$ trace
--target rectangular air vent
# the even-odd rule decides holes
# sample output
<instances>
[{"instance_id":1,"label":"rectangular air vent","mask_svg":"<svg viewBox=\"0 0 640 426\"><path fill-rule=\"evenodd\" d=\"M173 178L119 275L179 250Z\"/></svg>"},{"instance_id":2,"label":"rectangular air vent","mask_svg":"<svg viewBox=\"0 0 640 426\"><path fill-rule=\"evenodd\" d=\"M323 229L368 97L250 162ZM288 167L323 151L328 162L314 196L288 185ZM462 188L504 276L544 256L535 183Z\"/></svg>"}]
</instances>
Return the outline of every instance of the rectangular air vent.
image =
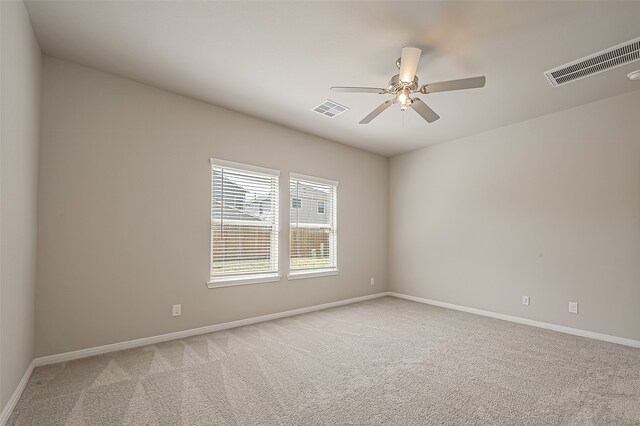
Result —
<instances>
[{"instance_id":1,"label":"rectangular air vent","mask_svg":"<svg viewBox=\"0 0 640 426\"><path fill-rule=\"evenodd\" d=\"M349 110L349 108L330 100L326 100L325 102L318 106L312 109L314 111L318 113L332 118L345 112Z\"/></svg>"},{"instance_id":2,"label":"rectangular air vent","mask_svg":"<svg viewBox=\"0 0 640 426\"><path fill-rule=\"evenodd\" d=\"M548 78L552 86L556 87L611 69L636 61L640 59L640 37L635 39L585 57L545 72L546 77Z\"/></svg>"}]
</instances>

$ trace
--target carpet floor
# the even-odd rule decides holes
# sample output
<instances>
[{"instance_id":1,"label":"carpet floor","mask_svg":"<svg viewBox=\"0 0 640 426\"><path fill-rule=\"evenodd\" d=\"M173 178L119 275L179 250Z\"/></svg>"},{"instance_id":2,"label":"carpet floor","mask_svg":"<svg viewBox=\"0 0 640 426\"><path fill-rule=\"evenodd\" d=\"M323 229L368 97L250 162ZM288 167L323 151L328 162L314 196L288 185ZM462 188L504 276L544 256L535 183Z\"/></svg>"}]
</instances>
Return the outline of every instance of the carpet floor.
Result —
<instances>
[{"instance_id":1,"label":"carpet floor","mask_svg":"<svg viewBox=\"0 0 640 426\"><path fill-rule=\"evenodd\" d=\"M355 304L194 337L36 368L10 420L10 425L426 425L640 425L640 350L398 299L387 297Z\"/></svg>"}]
</instances>

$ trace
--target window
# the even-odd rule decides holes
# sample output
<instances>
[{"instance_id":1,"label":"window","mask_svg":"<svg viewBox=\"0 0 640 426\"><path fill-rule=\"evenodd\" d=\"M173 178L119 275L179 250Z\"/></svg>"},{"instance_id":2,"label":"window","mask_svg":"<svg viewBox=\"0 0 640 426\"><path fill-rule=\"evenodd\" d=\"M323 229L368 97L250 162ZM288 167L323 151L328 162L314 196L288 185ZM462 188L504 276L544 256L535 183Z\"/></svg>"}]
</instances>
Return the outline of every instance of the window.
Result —
<instances>
[{"instance_id":1,"label":"window","mask_svg":"<svg viewBox=\"0 0 640 426\"><path fill-rule=\"evenodd\" d=\"M211 250L210 287L278 280L278 232L279 172L268 169L211 159L211 182L212 188L211 211Z\"/></svg>"},{"instance_id":2,"label":"window","mask_svg":"<svg viewBox=\"0 0 640 426\"><path fill-rule=\"evenodd\" d=\"M337 210L337 182L294 174L290 175L290 276L319 273L337 273L337 230L336 226Z\"/></svg>"}]
</instances>

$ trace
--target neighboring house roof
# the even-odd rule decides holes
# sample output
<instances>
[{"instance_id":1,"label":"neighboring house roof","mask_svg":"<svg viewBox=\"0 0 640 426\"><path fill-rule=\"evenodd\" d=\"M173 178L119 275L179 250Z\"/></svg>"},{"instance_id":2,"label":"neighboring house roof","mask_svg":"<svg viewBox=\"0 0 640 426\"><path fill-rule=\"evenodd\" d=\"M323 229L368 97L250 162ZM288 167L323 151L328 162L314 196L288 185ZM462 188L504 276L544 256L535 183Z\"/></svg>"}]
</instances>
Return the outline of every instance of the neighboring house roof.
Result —
<instances>
[{"instance_id":1,"label":"neighboring house roof","mask_svg":"<svg viewBox=\"0 0 640 426\"><path fill-rule=\"evenodd\" d=\"M299 183L298 187L298 191L297 195L301 198L305 198L309 196L313 198L322 200L322 197L328 197L328 193L324 191L319 190L313 186L307 185L303 183Z\"/></svg>"},{"instance_id":2,"label":"neighboring house roof","mask_svg":"<svg viewBox=\"0 0 640 426\"><path fill-rule=\"evenodd\" d=\"M220 217L220 209L223 204L222 213L224 218L228 220L249 221L267 222L271 220L271 197L263 195L257 196L253 193L255 198L251 199L252 191L246 189L240 184L223 177L222 182L224 186L224 197L220 187L214 188L213 199L213 216Z\"/></svg>"},{"instance_id":3,"label":"neighboring house roof","mask_svg":"<svg viewBox=\"0 0 640 426\"><path fill-rule=\"evenodd\" d=\"M262 219L246 212L242 210L230 205L224 204L222 208L222 214L225 220L232 220L255 221L262 221ZM217 215L218 219L220 214L221 205L222 204L215 200L213 202L212 216L215 218Z\"/></svg>"},{"instance_id":4,"label":"neighboring house roof","mask_svg":"<svg viewBox=\"0 0 640 426\"><path fill-rule=\"evenodd\" d=\"M225 192L230 192L234 194L246 194L248 191L240 185L229 179L223 176L222 180L222 184L225 189ZM220 193L220 188L214 187L215 192ZM214 172L215 175L220 176L221 174L217 172Z\"/></svg>"}]
</instances>

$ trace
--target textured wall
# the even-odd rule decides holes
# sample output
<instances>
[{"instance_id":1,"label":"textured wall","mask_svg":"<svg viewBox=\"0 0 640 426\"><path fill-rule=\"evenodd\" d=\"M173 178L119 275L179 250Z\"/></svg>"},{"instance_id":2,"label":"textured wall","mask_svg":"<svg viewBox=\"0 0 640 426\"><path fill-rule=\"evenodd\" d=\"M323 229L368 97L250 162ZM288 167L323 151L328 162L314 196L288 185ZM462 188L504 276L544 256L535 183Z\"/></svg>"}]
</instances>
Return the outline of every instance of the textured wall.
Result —
<instances>
[{"instance_id":1,"label":"textured wall","mask_svg":"<svg viewBox=\"0 0 640 426\"><path fill-rule=\"evenodd\" d=\"M465 306L634 339L640 339L640 155L640 90L627 94L392 158L390 164L390 283L393 291ZM568 314L567 302L580 302L579 315ZM531 296L531 306L521 304L521 295Z\"/></svg>"},{"instance_id":2,"label":"textured wall","mask_svg":"<svg viewBox=\"0 0 640 426\"><path fill-rule=\"evenodd\" d=\"M39 206L39 247L37 302L37 356L47 355L208 325L385 291L387 278L387 204L388 159L77 65L45 57L43 71L43 109ZM281 170L281 206L280 261L283 277L280 282L208 289L210 222L210 156ZM338 276L288 281L286 277L289 242L287 193L289 171L338 181ZM171 318L171 304L182 303L182 317ZM371 276L376 277L376 287L368 285Z\"/></svg>"}]
</instances>

